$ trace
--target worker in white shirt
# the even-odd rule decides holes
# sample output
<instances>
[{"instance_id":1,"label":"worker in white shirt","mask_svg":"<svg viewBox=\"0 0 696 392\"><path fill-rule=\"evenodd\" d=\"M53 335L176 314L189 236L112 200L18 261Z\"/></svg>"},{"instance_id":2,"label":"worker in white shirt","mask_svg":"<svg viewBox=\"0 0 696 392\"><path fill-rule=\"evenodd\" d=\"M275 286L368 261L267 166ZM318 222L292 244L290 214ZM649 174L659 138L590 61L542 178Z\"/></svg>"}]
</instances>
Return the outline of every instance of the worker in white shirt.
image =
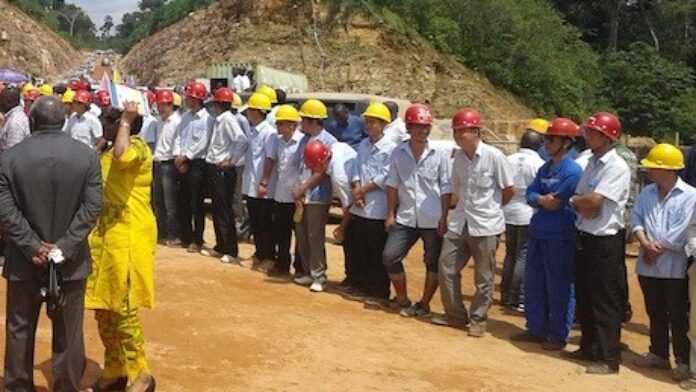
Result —
<instances>
[{"instance_id":1,"label":"worker in white shirt","mask_svg":"<svg viewBox=\"0 0 696 392\"><path fill-rule=\"evenodd\" d=\"M154 163L153 196L158 228L159 241L170 247L180 246L178 213L177 205L179 174L174 163L177 152L176 147L177 129L182 118L173 108L174 97L172 92L168 90L159 90L156 96L156 102L160 116L157 122L159 137L156 144L153 159Z\"/></svg>"},{"instance_id":2,"label":"worker in white shirt","mask_svg":"<svg viewBox=\"0 0 696 392\"><path fill-rule=\"evenodd\" d=\"M623 265L624 233L624 207L628 199L631 176L630 168L613 147L621 135L621 123L613 114L599 112L588 118L583 125L586 141L593 155L578 184L575 195L569 199L579 216L575 224L578 230L578 249L576 253L576 279L577 317L580 323L582 332L579 350L567 354L570 358L594 361L586 370L591 374L618 374L621 359L620 346L621 323L624 316L625 303L622 284L625 274Z\"/></svg>"},{"instance_id":3,"label":"worker in white shirt","mask_svg":"<svg viewBox=\"0 0 696 392\"><path fill-rule=\"evenodd\" d=\"M687 230L696 202L696 190L678 177L678 171L684 168L684 158L682 153L677 147L667 144L657 144L640 163L653 183L644 188L638 197L632 214L633 224L633 231L640 244L640 250L636 270L645 301L646 311L650 320L650 342L649 351L643 354L634 362L637 366L646 368L671 369L670 359L670 334L676 365L672 372L672 378L677 381L687 381L691 376L689 366L690 359L688 331L689 325L689 304L687 270L688 262L685 247L687 243Z\"/></svg>"},{"instance_id":4,"label":"worker in white shirt","mask_svg":"<svg viewBox=\"0 0 696 392\"><path fill-rule=\"evenodd\" d=\"M584 135L579 135L575 138L574 147L578 153L577 157L575 158L575 162L580 166L583 171L588 166L589 161L593 154L590 148L587 147Z\"/></svg>"},{"instance_id":5,"label":"worker in white shirt","mask_svg":"<svg viewBox=\"0 0 696 392\"><path fill-rule=\"evenodd\" d=\"M391 114L388 107L381 103L371 103L363 114L365 121L368 138L362 140L358 148L357 159L351 181L353 204L350 210L350 221L345 234L346 258L346 276L347 282L354 295L388 299L390 292L390 281L382 260L387 234L383 227L387 214L386 182L392 153L397 144L384 135L384 129L391 119Z\"/></svg>"},{"instance_id":6,"label":"worker in white shirt","mask_svg":"<svg viewBox=\"0 0 696 392\"><path fill-rule=\"evenodd\" d=\"M544 163L537 151L543 144L543 136L537 132L527 130L521 138L519 151L507 157L509 163L513 170L514 188L515 195L503 209L506 227L505 234L505 245L506 249L501 284L501 305L520 311L524 311L524 280L527 257L528 227L534 210L528 203L525 196L528 187L534 180L539 169Z\"/></svg>"},{"instance_id":7,"label":"worker in white shirt","mask_svg":"<svg viewBox=\"0 0 696 392\"><path fill-rule=\"evenodd\" d=\"M158 138L158 123L156 117L152 114L152 110L154 109L156 101L156 95L148 90L144 94L148 102L149 107L151 110L144 114L143 119L143 125L141 130L138 135L145 141L153 152Z\"/></svg>"},{"instance_id":8,"label":"worker in white shirt","mask_svg":"<svg viewBox=\"0 0 696 392\"><path fill-rule=\"evenodd\" d=\"M382 303L387 308L398 311L405 317L424 316L430 313L430 302L438 287L438 259L442 243L442 237L446 230L446 212L449 208L451 192L449 157L430 146L428 139L433 121L432 113L428 106L421 104L415 104L406 109L405 120L410 137L409 143L403 143L394 149L388 176L386 181L387 191L387 213L385 221L385 230L389 232L382 259L396 294L395 298ZM418 239L422 239L424 246L424 260L427 272L421 299L413 306L408 298L406 274L402 262Z\"/></svg>"},{"instance_id":9,"label":"worker in white shirt","mask_svg":"<svg viewBox=\"0 0 696 392\"><path fill-rule=\"evenodd\" d=\"M239 241L249 241L251 234L248 211L242 196L242 181L245 163L246 151L235 164L236 177L235 190L233 197L233 207L237 230L237 237ZM232 110L244 134L248 136L250 129L250 125L248 119L243 113L239 111L243 105L242 99L239 94L235 93L232 105Z\"/></svg>"},{"instance_id":10,"label":"worker in white shirt","mask_svg":"<svg viewBox=\"0 0 696 392\"><path fill-rule=\"evenodd\" d=\"M206 86L199 82L193 82L186 87L185 96L185 103L188 110L183 114L177 133L177 147L178 155L174 162L181 175L180 202L179 207L181 221L181 235L182 245L188 248L189 253L200 253L204 244L203 236L205 224L205 216L203 207L206 182L206 169L205 158L215 119L209 115L203 103L208 94Z\"/></svg>"},{"instance_id":11,"label":"worker in white shirt","mask_svg":"<svg viewBox=\"0 0 696 392\"><path fill-rule=\"evenodd\" d=\"M457 111L452 120L455 141L460 148L455 154L452 171L453 190L459 197L457 205L451 213L448 221L448 213L443 214L447 227L439 260L439 276L441 296L445 312L444 317L437 316L432 319L434 324L461 327L470 323L468 334L473 337L484 337L487 327L488 311L493 301L494 283L496 263L495 258L498 236L505 231L505 220L502 208L512 199L514 192L513 170L501 151L483 142L480 137L481 129L481 117L477 110L467 108ZM461 271L472 257L474 259L475 281L476 290L471 306L471 317L464 306L461 289Z\"/></svg>"},{"instance_id":12,"label":"worker in white shirt","mask_svg":"<svg viewBox=\"0 0 696 392\"><path fill-rule=\"evenodd\" d=\"M276 118L277 132L269 137L265 150L266 155L262 177L258 187L258 195L263 197L269 194L269 188L274 188L273 199L273 243L277 251L277 256L274 267L267 272L273 276L286 276L290 274L291 256L291 242L294 225L295 204L292 194L292 189L299 181L300 175L298 166L294 164L298 146L303 136L298 127L301 120L299 113L293 106L284 105L279 108ZM296 277L303 276L304 274L296 243L295 250L295 259L293 265Z\"/></svg>"},{"instance_id":13,"label":"worker in white shirt","mask_svg":"<svg viewBox=\"0 0 696 392\"><path fill-rule=\"evenodd\" d=\"M200 252L204 255L220 259L221 263L231 263L240 264L238 245L234 212L232 207L235 182L242 179L236 179L235 164L246 152L248 141L235 116L231 111L231 106L234 99L234 94L230 88L222 87L215 91L213 99L213 111L215 115L215 122L206 156L206 175L209 193L212 198L213 221L216 243L212 249L205 249Z\"/></svg>"},{"instance_id":14,"label":"worker in white shirt","mask_svg":"<svg viewBox=\"0 0 696 392\"><path fill-rule=\"evenodd\" d=\"M399 110L398 105L392 101L388 101L384 103L389 109L390 115L392 120L386 126L383 132L385 137L391 139L394 143L399 144L409 139L409 135L407 130L406 125L399 115Z\"/></svg>"},{"instance_id":15,"label":"worker in white shirt","mask_svg":"<svg viewBox=\"0 0 696 392\"><path fill-rule=\"evenodd\" d=\"M254 93L249 99L248 103L247 114L251 127L247 136L248 140L248 146L246 151L243 177L242 194L245 196L255 248L255 252L252 258L252 268L267 272L274 264L275 255L272 231L268 229L272 227L273 189L269 189L264 196L258 194L259 184L268 187L271 183L261 183L266 155L266 146L269 140L277 131L266 121L266 115L271 109L271 100L266 95L259 93Z\"/></svg>"},{"instance_id":16,"label":"worker in white shirt","mask_svg":"<svg viewBox=\"0 0 696 392\"><path fill-rule=\"evenodd\" d=\"M332 183L330 177L326 174L327 167L321 165L324 152L330 154L331 146L338 141L324 128L324 121L328 116L328 111L323 102L315 99L309 99L302 104L300 111L302 122L301 128L304 135L300 143L296 157L296 163L300 169L300 181L293 190L293 197L298 206L302 207L301 219L296 224L296 229L303 268L309 275L294 278L294 282L301 285L308 285L311 292L323 292L327 280L326 273L327 267L325 241L325 228L328 221L329 213L332 197ZM310 151L309 155L305 151L312 143L319 148ZM311 151L323 153L314 156Z\"/></svg>"},{"instance_id":17,"label":"worker in white shirt","mask_svg":"<svg viewBox=\"0 0 696 392\"><path fill-rule=\"evenodd\" d=\"M106 146L106 141L103 136L103 128L99 119L88 111L90 105L92 101L92 96L87 90L81 90L76 92L71 104L73 113L70 117L66 126L66 131L72 138L81 142L91 147L97 151L101 151Z\"/></svg>"}]
</instances>

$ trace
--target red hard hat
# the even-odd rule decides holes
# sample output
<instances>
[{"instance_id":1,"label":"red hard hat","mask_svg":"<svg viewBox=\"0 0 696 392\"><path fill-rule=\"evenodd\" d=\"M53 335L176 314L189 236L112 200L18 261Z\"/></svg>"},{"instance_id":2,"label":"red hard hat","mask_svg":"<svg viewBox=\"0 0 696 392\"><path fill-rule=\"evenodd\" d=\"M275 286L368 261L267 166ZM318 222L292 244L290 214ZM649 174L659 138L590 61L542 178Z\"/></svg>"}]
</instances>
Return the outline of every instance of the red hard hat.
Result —
<instances>
[{"instance_id":1,"label":"red hard hat","mask_svg":"<svg viewBox=\"0 0 696 392\"><path fill-rule=\"evenodd\" d=\"M550 135L568 137L573 138L577 136L579 130L579 126L574 122L567 118L563 118L559 117L554 119L548 129L545 135Z\"/></svg>"},{"instance_id":2,"label":"red hard hat","mask_svg":"<svg viewBox=\"0 0 696 392\"><path fill-rule=\"evenodd\" d=\"M603 112L598 112L588 118L583 125L583 128L598 131L614 141L618 140L621 136L622 132L622 127L618 118L614 114Z\"/></svg>"},{"instance_id":3,"label":"red hard hat","mask_svg":"<svg viewBox=\"0 0 696 392\"><path fill-rule=\"evenodd\" d=\"M158 90L156 94L156 102L162 104L166 104L173 103L174 101L174 96L172 91L170 90Z\"/></svg>"},{"instance_id":4,"label":"red hard hat","mask_svg":"<svg viewBox=\"0 0 696 392\"><path fill-rule=\"evenodd\" d=\"M88 91L84 90L81 90L77 91L73 100L73 102L80 103L84 104L89 106L92 102L92 97L90 93Z\"/></svg>"},{"instance_id":5,"label":"red hard hat","mask_svg":"<svg viewBox=\"0 0 696 392\"><path fill-rule=\"evenodd\" d=\"M405 116L405 120L406 124L425 125L432 125L433 119L432 113L430 108L426 105L422 104L412 104L406 111Z\"/></svg>"},{"instance_id":6,"label":"red hard hat","mask_svg":"<svg viewBox=\"0 0 696 392\"><path fill-rule=\"evenodd\" d=\"M452 128L455 130L466 128L481 128L481 117L480 113L476 110L471 108L465 108L457 111L454 115L452 119Z\"/></svg>"},{"instance_id":7,"label":"red hard hat","mask_svg":"<svg viewBox=\"0 0 696 392\"><path fill-rule=\"evenodd\" d=\"M24 100L33 102L34 101L41 97L41 92L37 89L32 89L23 95Z\"/></svg>"},{"instance_id":8,"label":"red hard hat","mask_svg":"<svg viewBox=\"0 0 696 392\"><path fill-rule=\"evenodd\" d=\"M306 166L311 169L315 169L323 164L330 158L331 154L329 147L325 144L317 140L315 140L308 143L305 148L304 153L304 161Z\"/></svg>"},{"instance_id":9,"label":"red hard hat","mask_svg":"<svg viewBox=\"0 0 696 392\"><path fill-rule=\"evenodd\" d=\"M234 99L234 94L232 89L225 87L221 87L216 90L214 94L214 98L213 101L216 102L223 102L232 103Z\"/></svg>"},{"instance_id":10,"label":"red hard hat","mask_svg":"<svg viewBox=\"0 0 696 392\"><path fill-rule=\"evenodd\" d=\"M87 84L81 80L74 79L69 82L69 88L76 92L82 90L87 90L88 88Z\"/></svg>"},{"instance_id":11,"label":"red hard hat","mask_svg":"<svg viewBox=\"0 0 696 392\"><path fill-rule=\"evenodd\" d=\"M152 91L148 90L144 92L144 94L148 102L148 105L152 106L155 102L156 101L156 97L154 93Z\"/></svg>"},{"instance_id":12,"label":"red hard hat","mask_svg":"<svg viewBox=\"0 0 696 392\"><path fill-rule=\"evenodd\" d=\"M95 95L95 102L97 106L102 107L107 107L111 105L111 100L110 96L108 92L104 90L99 90Z\"/></svg>"},{"instance_id":13,"label":"red hard hat","mask_svg":"<svg viewBox=\"0 0 696 392\"><path fill-rule=\"evenodd\" d=\"M199 82L194 82L186 86L185 97L191 97L200 100L204 100L207 95L207 91L206 86Z\"/></svg>"}]
</instances>

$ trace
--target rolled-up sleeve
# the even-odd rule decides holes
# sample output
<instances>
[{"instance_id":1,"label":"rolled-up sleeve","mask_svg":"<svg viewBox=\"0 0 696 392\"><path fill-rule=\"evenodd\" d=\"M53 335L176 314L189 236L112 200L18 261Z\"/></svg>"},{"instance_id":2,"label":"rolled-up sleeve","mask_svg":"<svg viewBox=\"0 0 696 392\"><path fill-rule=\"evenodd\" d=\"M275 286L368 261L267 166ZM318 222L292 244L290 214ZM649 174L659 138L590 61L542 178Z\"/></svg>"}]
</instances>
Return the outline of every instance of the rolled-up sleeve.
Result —
<instances>
[{"instance_id":1,"label":"rolled-up sleeve","mask_svg":"<svg viewBox=\"0 0 696 392\"><path fill-rule=\"evenodd\" d=\"M648 192L650 192L650 188L646 188L640 193L633 209L631 218L632 226L632 232L635 233L641 231L645 231L644 221L645 213L645 208L646 200L648 197Z\"/></svg>"}]
</instances>

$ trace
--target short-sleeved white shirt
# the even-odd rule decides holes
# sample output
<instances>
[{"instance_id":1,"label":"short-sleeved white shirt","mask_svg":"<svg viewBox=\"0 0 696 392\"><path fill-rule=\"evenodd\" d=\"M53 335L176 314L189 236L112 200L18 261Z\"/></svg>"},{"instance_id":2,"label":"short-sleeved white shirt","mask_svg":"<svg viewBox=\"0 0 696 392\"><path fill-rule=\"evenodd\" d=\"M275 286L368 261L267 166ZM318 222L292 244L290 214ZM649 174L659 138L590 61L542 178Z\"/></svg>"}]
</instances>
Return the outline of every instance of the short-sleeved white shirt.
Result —
<instances>
[{"instance_id":1,"label":"short-sleeved white shirt","mask_svg":"<svg viewBox=\"0 0 696 392\"><path fill-rule=\"evenodd\" d=\"M510 225L525 226L529 225L532 216L534 212L534 208L527 203L526 196L527 187L533 182L539 169L545 163L536 151L530 149L522 148L519 151L507 157L507 159L513 171L514 187L514 195L508 204L504 206L505 223Z\"/></svg>"}]
</instances>

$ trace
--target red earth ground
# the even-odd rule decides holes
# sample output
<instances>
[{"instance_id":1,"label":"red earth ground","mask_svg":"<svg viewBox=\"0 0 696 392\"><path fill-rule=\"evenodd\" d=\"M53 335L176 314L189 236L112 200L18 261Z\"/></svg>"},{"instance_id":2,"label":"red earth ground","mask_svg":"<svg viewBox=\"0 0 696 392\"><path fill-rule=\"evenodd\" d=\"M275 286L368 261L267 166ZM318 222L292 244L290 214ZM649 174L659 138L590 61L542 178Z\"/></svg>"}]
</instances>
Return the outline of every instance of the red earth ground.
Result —
<instances>
[{"instance_id":1,"label":"red earth ground","mask_svg":"<svg viewBox=\"0 0 696 392\"><path fill-rule=\"evenodd\" d=\"M315 294L286 280L270 278L259 272L237 266L224 265L214 259L186 253L183 249L157 248L157 309L142 311L149 359L160 391L572 391L674 391L678 387L669 379L669 372L637 369L631 361L648 348L648 332L642 297L633 270L635 259L629 259L631 297L635 312L634 319L624 328L623 339L629 346L619 376L586 376L582 364L565 360L556 353L546 353L536 345L510 342L509 337L524 328L524 319L520 314L503 311L497 303L491 309L488 335L481 339L469 338L465 331L435 326L423 321L405 318L379 310L367 309L362 303L348 300L335 292ZM42 314L37 341L35 379L40 391L45 391L50 378L50 323ZM103 353L92 312L87 311L85 327L89 364L83 383L87 385L98 377ZM419 244L410 254L407 265L411 298L418 300L423 280L422 249ZM343 279L343 259L341 247L327 243L330 280L335 283ZM467 302L473 293L473 269L468 265L462 277ZM249 257L254 249L251 245L241 244L241 256ZM576 349L579 332L573 330L570 349ZM437 294L432 310L440 312L442 308ZM501 267L504 245L497 252ZM212 226L205 236L212 243ZM4 300L0 312L4 317ZM0 291L6 291L3 282Z\"/></svg>"}]
</instances>

